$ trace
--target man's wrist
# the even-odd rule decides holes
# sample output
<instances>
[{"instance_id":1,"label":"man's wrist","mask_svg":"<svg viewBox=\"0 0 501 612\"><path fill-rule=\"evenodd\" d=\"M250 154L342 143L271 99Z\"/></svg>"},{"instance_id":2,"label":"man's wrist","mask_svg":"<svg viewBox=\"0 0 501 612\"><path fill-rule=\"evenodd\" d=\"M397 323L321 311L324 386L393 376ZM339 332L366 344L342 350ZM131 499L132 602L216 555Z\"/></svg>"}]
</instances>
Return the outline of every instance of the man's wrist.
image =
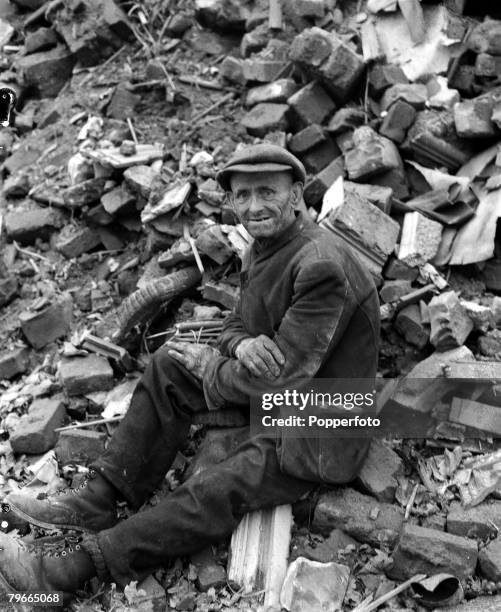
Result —
<instances>
[{"instance_id":1,"label":"man's wrist","mask_svg":"<svg viewBox=\"0 0 501 612\"><path fill-rule=\"evenodd\" d=\"M252 339L252 336L248 335L244 336L242 336L235 339L229 344L228 349L230 355L235 358L238 358L236 353L237 349L244 340Z\"/></svg>"}]
</instances>

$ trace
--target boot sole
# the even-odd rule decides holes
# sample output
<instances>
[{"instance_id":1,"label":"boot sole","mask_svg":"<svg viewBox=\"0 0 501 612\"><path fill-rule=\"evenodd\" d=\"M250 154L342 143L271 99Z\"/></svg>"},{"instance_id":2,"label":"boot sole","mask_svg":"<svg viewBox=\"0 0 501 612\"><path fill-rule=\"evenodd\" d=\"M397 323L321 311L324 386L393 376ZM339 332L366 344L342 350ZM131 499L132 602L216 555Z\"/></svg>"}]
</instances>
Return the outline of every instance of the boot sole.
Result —
<instances>
[{"instance_id":1,"label":"boot sole","mask_svg":"<svg viewBox=\"0 0 501 612\"><path fill-rule=\"evenodd\" d=\"M57 606L51 605L38 605L31 603L10 603L8 595L24 594L28 591L19 591L10 584L0 571L0 604L2 612L61 612L64 606L65 606L75 597L70 594L63 592L63 604Z\"/></svg>"},{"instance_id":2,"label":"boot sole","mask_svg":"<svg viewBox=\"0 0 501 612\"><path fill-rule=\"evenodd\" d=\"M27 514L13 503L8 501L10 508L17 516L21 518L27 522L42 528L51 530L56 529L66 529L82 531L82 532L92 534L98 533L98 531L88 529L83 527L79 525L74 525L62 523L51 523L39 520ZM108 527L103 527L104 530Z\"/></svg>"}]
</instances>

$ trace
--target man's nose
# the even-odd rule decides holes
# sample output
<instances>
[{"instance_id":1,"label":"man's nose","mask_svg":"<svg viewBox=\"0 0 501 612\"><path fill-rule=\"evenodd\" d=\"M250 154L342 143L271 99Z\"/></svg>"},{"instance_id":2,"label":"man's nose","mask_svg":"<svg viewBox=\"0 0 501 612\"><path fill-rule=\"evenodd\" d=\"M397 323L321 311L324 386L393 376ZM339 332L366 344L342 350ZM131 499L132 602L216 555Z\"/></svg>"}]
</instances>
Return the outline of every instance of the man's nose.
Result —
<instances>
[{"instance_id":1,"label":"man's nose","mask_svg":"<svg viewBox=\"0 0 501 612\"><path fill-rule=\"evenodd\" d=\"M252 193L249 199L248 208L249 211L252 212L259 211L262 207L261 199L259 197L256 193Z\"/></svg>"}]
</instances>

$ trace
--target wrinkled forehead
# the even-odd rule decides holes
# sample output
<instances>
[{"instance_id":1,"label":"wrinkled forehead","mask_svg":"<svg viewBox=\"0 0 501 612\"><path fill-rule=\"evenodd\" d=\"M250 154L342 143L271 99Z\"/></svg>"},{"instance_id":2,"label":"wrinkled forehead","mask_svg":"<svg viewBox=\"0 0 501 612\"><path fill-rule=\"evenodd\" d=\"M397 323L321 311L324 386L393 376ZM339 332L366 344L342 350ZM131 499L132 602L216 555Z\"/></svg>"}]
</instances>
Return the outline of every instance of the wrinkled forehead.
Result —
<instances>
[{"instance_id":1,"label":"wrinkled forehead","mask_svg":"<svg viewBox=\"0 0 501 612\"><path fill-rule=\"evenodd\" d=\"M239 189L246 188L271 187L278 189L289 188L293 181L292 170L282 170L284 171L254 172L242 172L238 171L231 174L229 180L232 193Z\"/></svg>"}]
</instances>

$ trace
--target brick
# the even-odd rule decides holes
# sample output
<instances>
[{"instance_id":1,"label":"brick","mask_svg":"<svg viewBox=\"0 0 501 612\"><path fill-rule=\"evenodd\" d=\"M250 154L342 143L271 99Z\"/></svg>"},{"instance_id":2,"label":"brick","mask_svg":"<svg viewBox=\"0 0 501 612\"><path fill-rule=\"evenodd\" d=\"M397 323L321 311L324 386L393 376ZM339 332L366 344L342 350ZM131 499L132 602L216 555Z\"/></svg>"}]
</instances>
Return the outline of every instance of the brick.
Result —
<instances>
[{"instance_id":1,"label":"brick","mask_svg":"<svg viewBox=\"0 0 501 612\"><path fill-rule=\"evenodd\" d=\"M54 341L67 335L70 328L72 309L72 302L70 297L66 296L54 300L51 304L40 310L34 312L26 311L22 312L19 316L22 332L28 341L35 349L39 349Z\"/></svg>"},{"instance_id":2,"label":"brick","mask_svg":"<svg viewBox=\"0 0 501 612\"><path fill-rule=\"evenodd\" d=\"M207 281L203 287L202 294L205 299L218 303L231 310L237 305L239 294L239 288L224 282Z\"/></svg>"},{"instance_id":3,"label":"brick","mask_svg":"<svg viewBox=\"0 0 501 612\"><path fill-rule=\"evenodd\" d=\"M289 126L287 114L289 110L288 104L261 103L257 105L244 116L241 122L243 126L247 129L248 133L254 136L263 137L270 131L279 130L287 130Z\"/></svg>"},{"instance_id":4,"label":"brick","mask_svg":"<svg viewBox=\"0 0 501 612\"><path fill-rule=\"evenodd\" d=\"M135 165L125 170L123 175L127 185L133 193L137 193L146 199L148 199L155 181L159 177L159 173L150 166L144 165Z\"/></svg>"},{"instance_id":5,"label":"brick","mask_svg":"<svg viewBox=\"0 0 501 612\"><path fill-rule=\"evenodd\" d=\"M101 356L93 354L81 357L63 358L59 365L59 378L68 395L83 395L98 391L105 391L113 388L113 371L107 359Z\"/></svg>"},{"instance_id":6,"label":"brick","mask_svg":"<svg viewBox=\"0 0 501 612\"><path fill-rule=\"evenodd\" d=\"M198 250L209 257L217 263L221 265L225 263L233 257L234 252L231 244L219 225L213 225L200 233L195 240L195 244Z\"/></svg>"},{"instance_id":7,"label":"brick","mask_svg":"<svg viewBox=\"0 0 501 612\"><path fill-rule=\"evenodd\" d=\"M8 177L7 177L3 184L2 191L3 195L7 197L21 197L27 195L31 187L31 182L29 176L25 173L17 173ZM16 127L17 125L17 119L16 121Z\"/></svg>"},{"instance_id":8,"label":"brick","mask_svg":"<svg viewBox=\"0 0 501 612\"><path fill-rule=\"evenodd\" d=\"M243 71L243 60L236 58L232 56L226 56L223 61L220 65L219 70L219 74L225 79L231 82L239 84L245 84L246 80Z\"/></svg>"},{"instance_id":9,"label":"brick","mask_svg":"<svg viewBox=\"0 0 501 612\"><path fill-rule=\"evenodd\" d=\"M63 192L63 199L66 206L72 209L79 208L98 201L103 194L106 179L102 178L92 178L67 188Z\"/></svg>"},{"instance_id":10,"label":"brick","mask_svg":"<svg viewBox=\"0 0 501 612\"><path fill-rule=\"evenodd\" d=\"M292 110L297 124L302 127L314 124L321 124L335 111L336 107L334 103L325 90L320 84L314 81L306 85L290 97L287 102Z\"/></svg>"},{"instance_id":11,"label":"brick","mask_svg":"<svg viewBox=\"0 0 501 612\"><path fill-rule=\"evenodd\" d=\"M486 357L497 358L501 357L501 330L496 329L487 332L483 335L479 337L478 342L479 352Z\"/></svg>"},{"instance_id":12,"label":"brick","mask_svg":"<svg viewBox=\"0 0 501 612\"><path fill-rule=\"evenodd\" d=\"M348 586L350 571L349 567L335 562L321 563L303 558L298 558L289 565L280 594L280 601L282 608L296 612L310 612L328 610L339 610L344 600Z\"/></svg>"},{"instance_id":13,"label":"brick","mask_svg":"<svg viewBox=\"0 0 501 612\"><path fill-rule=\"evenodd\" d=\"M475 25L466 43L467 47L478 53L488 53L497 56L501 56L501 21L487 18L483 22Z\"/></svg>"},{"instance_id":14,"label":"brick","mask_svg":"<svg viewBox=\"0 0 501 612\"><path fill-rule=\"evenodd\" d=\"M128 87L127 83L119 83L116 87L108 104L106 110L106 116L111 118L122 119L125 117L129 117L134 115L135 109L141 98L139 95L133 93Z\"/></svg>"},{"instance_id":15,"label":"brick","mask_svg":"<svg viewBox=\"0 0 501 612\"><path fill-rule=\"evenodd\" d=\"M245 102L246 106L251 107L257 104L265 102L272 103L286 103L288 98L292 96L298 89L298 86L293 79L283 78L269 83L251 88L247 92Z\"/></svg>"},{"instance_id":16,"label":"brick","mask_svg":"<svg viewBox=\"0 0 501 612\"><path fill-rule=\"evenodd\" d=\"M492 308L477 303L473 301L461 300L459 301L472 321L475 329L485 333L491 328L496 328L496 321L493 313Z\"/></svg>"},{"instance_id":17,"label":"brick","mask_svg":"<svg viewBox=\"0 0 501 612\"><path fill-rule=\"evenodd\" d=\"M291 0L291 5L293 12L301 17L321 19L324 15L326 10L326 0Z\"/></svg>"},{"instance_id":18,"label":"brick","mask_svg":"<svg viewBox=\"0 0 501 612\"><path fill-rule=\"evenodd\" d=\"M45 452L54 446L57 438L57 433L53 430L62 424L66 413L64 403L61 397L55 397L48 399L38 399L33 402L27 414L20 419L13 433L10 437L10 442L14 453L40 454Z\"/></svg>"},{"instance_id":19,"label":"brick","mask_svg":"<svg viewBox=\"0 0 501 612\"><path fill-rule=\"evenodd\" d=\"M63 228L55 241L55 249L69 259L76 257L93 249L101 243L100 235L94 230L86 226L78 226L71 224Z\"/></svg>"},{"instance_id":20,"label":"brick","mask_svg":"<svg viewBox=\"0 0 501 612\"><path fill-rule=\"evenodd\" d=\"M395 257L391 257L388 262L385 268L384 273L385 278L398 280L397 279L413 281L416 279L419 274L418 269L409 266Z\"/></svg>"},{"instance_id":21,"label":"brick","mask_svg":"<svg viewBox=\"0 0 501 612\"><path fill-rule=\"evenodd\" d=\"M0 278L0 308L6 305L12 301L17 294L18 285L16 277L12 276L8 276L5 278Z\"/></svg>"},{"instance_id":22,"label":"brick","mask_svg":"<svg viewBox=\"0 0 501 612\"><path fill-rule=\"evenodd\" d=\"M110 215L115 215L131 213L135 210L136 197L128 188L124 182L110 191L105 193L101 197L101 203L104 211Z\"/></svg>"},{"instance_id":23,"label":"brick","mask_svg":"<svg viewBox=\"0 0 501 612\"><path fill-rule=\"evenodd\" d=\"M111 224L113 221L113 216L108 213L104 208L103 204L101 203L96 205L91 208L84 214L83 218L90 224L104 226Z\"/></svg>"},{"instance_id":24,"label":"brick","mask_svg":"<svg viewBox=\"0 0 501 612\"><path fill-rule=\"evenodd\" d=\"M380 134L399 144L404 141L408 130L414 122L416 117L416 111L412 106L405 102L398 99L390 108L384 118L379 130Z\"/></svg>"},{"instance_id":25,"label":"brick","mask_svg":"<svg viewBox=\"0 0 501 612\"><path fill-rule=\"evenodd\" d=\"M474 71L477 76L486 77L501 77L501 56L495 56L483 53L480 53L476 58Z\"/></svg>"},{"instance_id":26,"label":"brick","mask_svg":"<svg viewBox=\"0 0 501 612\"><path fill-rule=\"evenodd\" d=\"M363 110L355 108L342 108L336 112L330 120L326 128L329 133L334 136L335 135L341 134L347 131L351 131L355 128L361 126L365 120L365 114Z\"/></svg>"},{"instance_id":27,"label":"brick","mask_svg":"<svg viewBox=\"0 0 501 612\"><path fill-rule=\"evenodd\" d=\"M395 84L385 91L381 99L381 106L382 110L387 110L399 100L405 102L417 110L423 110L425 107L426 101L428 97L428 91L426 86L421 84Z\"/></svg>"},{"instance_id":28,"label":"brick","mask_svg":"<svg viewBox=\"0 0 501 612\"><path fill-rule=\"evenodd\" d=\"M410 194L407 176L402 163L399 167L393 169L376 175L371 177L368 181L370 184L387 187L392 189L394 198L405 200L409 198Z\"/></svg>"},{"instance_id":29,"label":"brick","mask_svg":"<svg viewBox=\"0 0 501 612\"><path fill-rule=\"evenodd\" d=\"M243 75L246 81L253 81L265 83L269 83L277 79L278 74L285 68L286 64L285 62L278 60L272 60L262 59L258 57L246 58L242 63L242 69Z\"/></svg>"},{"instance_id":30,"label":"brick","mask_svg":"<svg viewBox=\"0 0 501 612\"><path fill-rule=\"evenodd\" d=\"M397 84L407 84L409 83L408 79L400 66L389 64L376 64L370 69L369 76L369 85L371 94L378 98L384 93L384 91Z\"/></svg>"},{"instance_id":31,"label":"brick","mask_svg":"<svg viewBox=\"0 0 501 612\"><path fill-rule=\"evenodd\" d=\"M430 330L429 325L424 324L419 306L414 303L405 307L399 311L395 321L395 328L405 339L409 343L421 349L425 347L430 340Z\"/></svg>"},{"instance_id":32,"label":"brick","mask_svg":"<svg viewBox=\"0 0 501 612\"><path fill-rule=\"evenodd\" d=\"M436 254L440 245L443 228L441 224L428 218L416 211L417 212L405 213L402 229L398 258L410 266L417 266L422 265L431 260Z\"/></svg>"},{"instance_id":33,"label":"brick","mask_svg":"<svg viewBox=\"0 0 501 612\"><path fill-rule=\"evenodd\" d=\"M318 174L306 183L303 196L305 203L309 206L313 206L319 203L322 198L331 185L340 177L344 175L344 161L342 156L340 156L335 159Z\"/></svg>"},{"instance_id":34,"label":"brick","mask_svg":"<svg viewBox=\"0 0 501 612\"><path fill-rule=\"evenodd\" d=\"M291 551L290 561L294 561L297 557L304 557L318 562L325 563L341 560L339 553L345 550L348 546L355 551L360 545L356 540L339 529L333 529L327 538L318 541L318 536L313 540L310 534L303 539L296 539Z\"/></svg>"},{"instance_id":35,"label":"brick","mask_svg":"<svg viewBox=\"0 0 501 612\"><path fill-rule=\"evenodd\" d=\"M76 463L82 465L87 465L98 458L104 452L106 437L105 433L81 429L77 430L69 430L60 432L55 451L61 466L70 463Z\"/></svg>"},{"instance_id":36,"label":"brick","mask_svg":"<svg viewBox=\"0 0 501 612\"><path fill-rule=\"evenodd\" d=\"M340 154L340 151L335 142L328 136L324 143L322 143L302 154L298 155L307 170L310 174L317 174L330 164L333 160L338 158Z\"/></svg>"},{"instance_id":37,"label":"brick","mask_svg":"<svg viewBox=\"0 0 501 612\"><path fill-rule=\"evenodd\" d=\"M18 242L22 245L28 245L34 243L37 238L44 240L48 239L55 230L61 228L65 223L66 219L64 214L60 211L54 208L44 208L32 205L29 209L19 210L5 214L5 227L7 235L9 238Z\"/></svg>"},{"instance_id":38,"label":"brick","mask_svg":"<svg viewBox=\"0 0 501 612\"><path fill-rule=\"evenodd\" d=\"M301 154L326 141L326 134L323 128L317 124L311 124L292 136L289 143L289 150L295 154Z\"/></svg>"},{"instance_id":39,"label":"brick","mask_svg":"<svg viewBox=\"0 0 501 612\"><path fill-rule=\"evenodd\" d=\"M28 33L26 36L24 46L27 54L44 51L56 46L58 42L56 32L51 28L43 27L39 27L36 31Z\"/></svg>"},{"instance_id":40,"label":"brick","mask_svg":"<svg viewBox=\"0 0 501 612\"><path fill-rule=\"evenodd\" d=\"M479 554L479 562L480 570L483 576L492 581L497 582L501 581L501 540L494 540L481 550Z\"/></svg>"},{"instance_id":41,"label":"brick","mask_svg":"<svg viewBox=\"0 0 501 612\"><path fill-rule=\"evenodd\" d=\"M71 75L75 59L71 52L63 45L57 45L56 47L47 51L42 51L30 54L20 58L14 62L15 68L23 87L34 89L42 97L56 97Z\"/></svg>"},{"instance_id":42,"label":"brick","mask_svg":"<svg viewBox=\"0 0 501 612\"><path fill-rule=\"evenodd\" d=\"M345 161L346 167L350 180L364 180L392 169L398 168L402 163L397 149L393 142L386 138L380 136L371 128L367 126L363 126L354 130L353 137L354 148L345 153Z\"/></svg>"},{"instance_id":43,"label":"brick","mask_svg":"<svg viewBox=\"0 0 501 612\"><path fill-rule=\"evenodd\" d=\"M449 291L436 296L429 303L429 310L431 326L431 330L430 341L437 349L442 351L463 345L473 328L473 324L471 320L460 303L457 293L453 291Z\"/></svg>"},{"instance_id":44,"label":"brick","mask_svg":"<svg viewBox=\"0 0 501 612\"><path fill-rule=\"evenodd\" d=\"M359 471L357 479L362 485L365 490L376 498L379 502L393 502L398 484L398 477L403 476L404 470L404 466L402 461L396 453L379 439L373 439L370 445L368 453Z\"/></svg>"},{"instance_id":45,"label":"brick","mask_svg":"<svg viewBox=\"0 0 501 612\"><path fill-rule=\"evenodd\" d=\"M405 295L412 291L412 286L410 280L395 280L391 281L385 281L384 286L380 289L379 293L381 300L385 303L392 302Z\"/></svg>"},{"instance_id":46,"label":"brick","mask_svg":"<svg viewBox=\"0 0 501 612\"><path fill-rule=\"evenodd\" d=\"M402 534L393 555L393 567L386 573L390 578L400 580L408 579L416 574L422 573L430 575L438 573L450 573L459 578L466 578L474 573L478 555L477 543L469 539L439 531L410 524L406 524L403 529Z\"/></svg>"},{"instance_id":47,"label":"brick","mask_svg":"<svg viewBox=\"0 0 501 612\"><path fill-rule=\"evenodd\" d=\"M242 36L240 44L240 53L243 58L248 58L252 53L257 53L266 47L270 38L269 28L267 23L262 23L252 30L247 32Z\"/></svg>"},{"instance_id":48,"label":"brick","mask_svg":"<svg viewBox=\"0 0 501 612\"><path fill-rule=\"evenodd\" d=\"M225 569L216 561L211 546L191 555L190 561L195 567L197 575L196 583L199 590L206 592L211 588L218 589L226 585L227 578Z\"/></svg>"},{"instance_id":49,"label":"brick","mask_svg":"<svg viewBox=\"0 0 501 612\"><path fill-rule=\"evenodd\" d=\"M322 80L324 86L337 103L342 103L349 97L364 71L364 59L359 55L334 32L328 32L317 27L313 27L304 30L294 38L290 50L290 58L315 78Z\"/></svg>"},{"instance_id":50,"label":"brick","mask_svg":"<svg viewBox=\"0 0 501 612\"><path fill-rule=\"evenodd\" d=\"M459 136L465 138L485 138L492 137L498 134L498 130L492 120L492 115L495 101L489 96L484 95L470 100L466 100L455 105L453 109L456 130Z\"/></svg>"},{"instance_id":51,"label":"brick","mask_svg":"<svg viewBox=\"0 0 501 612\"><path fill-rule=\"evenodd\" d=\"M0 355L0 380L11 379L20 374L26 372L29 362L29 352L25 347L3 351Z\"/></svg>"},{"instance_id":52,"label":"brick","mask_svg":"<svg viewBox=\"0 0 501 612\"><path fill-rule=\"evenodd\" d=\"M477 506L470 508L464 508L460 502L454 501L450 505L447 517L447 531L453 534L469 538L485 540L495 538L498 532L496 526L501 524L501 501L485 501Z\"/></svg>"},{"instance_id":53,"label":"brick","mask_svg":"<svg viewBox=\"0 0 501 612\"><path fill-rule=\"evenodd\" d=\"M315 511L312 524L312 529L321 533L328 533L335 528L341 529L362 543L368 543L378 546L384 543L390 546L394 545L398 539L403 522L403 514L397 507L387 503L379 502L373 498L358 492L350 488L338 488L322 494L319 499Z\"/></svg>"},{"instance_id":54,"label":"brick","mask_svg":"<svg viewBox=\"0 0 501 612\"><path fill-rule=\"evenodd\" d=\"M344 181L344 190L350 192L357 194L360 197L364 198L376 206L386 214L390 214L393 195L393 190L389 187L381 187L370 184L364 184L348 181Z\"/></svg>"},{"instance_id":55,"label":"brick","mask_svg":"<svg viewBox=\"0 0 501 612\"><path fill-rule=\"evenodd\" d=\"M451 403L451 407L449 416L449 420L454 423L458 423L469 427L494 434L501 435L501 409L498 407L464 398L454 397Z\"/></svg>"}]
</instances>

